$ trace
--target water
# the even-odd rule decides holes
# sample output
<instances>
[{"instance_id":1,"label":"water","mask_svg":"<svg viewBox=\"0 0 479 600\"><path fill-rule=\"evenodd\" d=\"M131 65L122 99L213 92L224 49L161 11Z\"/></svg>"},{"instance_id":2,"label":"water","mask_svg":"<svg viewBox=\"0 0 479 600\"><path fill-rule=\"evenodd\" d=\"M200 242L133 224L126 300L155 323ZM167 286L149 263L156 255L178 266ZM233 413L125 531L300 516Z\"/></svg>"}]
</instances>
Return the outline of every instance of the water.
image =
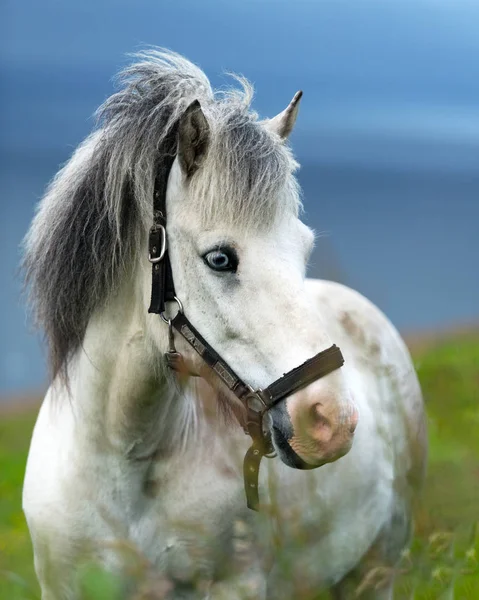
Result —
<instances>
[{"instance_id":1,"label":"water","mask_svg":"<svg viewBox=\"0 0 479 600\"><path fill-rule=\"evenodd\" d=\"M305 221L320 234L310 265L311 276L333 278L353 286L379 305L401 330L428 329L475 320L479 317L479 280L477 273L479 254L479 174L472 171L445 171L441 168L416 171L325 163L305 164L299 174L304 191ZM45 383L44 351L38 335L34 334L20 297L21 283L15 276L20 256L19 245L33 214L34 207L48 181L67 157L65 151L41 151L0 153L0 235L1 239L0 286L0 397L22 390L37 388Z\"/></svg>"}]
</instances>

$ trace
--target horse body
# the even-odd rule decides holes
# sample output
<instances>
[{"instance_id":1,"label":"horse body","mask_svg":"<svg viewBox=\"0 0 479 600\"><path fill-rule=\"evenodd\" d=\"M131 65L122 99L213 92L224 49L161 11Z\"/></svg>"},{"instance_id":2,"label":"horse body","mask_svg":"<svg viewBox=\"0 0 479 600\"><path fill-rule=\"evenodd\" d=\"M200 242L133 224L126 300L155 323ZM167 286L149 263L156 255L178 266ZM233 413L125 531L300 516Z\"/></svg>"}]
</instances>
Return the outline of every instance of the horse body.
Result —
<instances>
[{"instance_id":1,"label":"horse body","mask_svg":"<svg viewBox=\"0 0 479 600\"><path fill-rule=\"evenodd\" d=\"M27 245L27 269L40 302L37 312L53 344L52 362L57 373L41 409L32 440L24 487L24 508L33 540L36 570L45 600L76 599L76 575L84 561L92 558L129 580L161 580L174 598L293 598L294 577L301 579L302 591L334 586L337 598L346 597L349 579L361 576L371 560L393 568L408 539L412 496L422 477L425 453L424 423L420 389L406 348L388 320L362 296L336 283L304 280L305 264L312 246L312 233L298 220L292 158L283 144L296 115L298 101L270 122L260 123L248 114L245 98L232 96L218 104L211 95L202 72L179 56L154 54L137 68L134 85L108 105L110 121L81 147L55 181L36 218ZM250 443L234 417L242 418L241 407L184 341L177 340L186 370L174 377L161 357L168 346L168 326L146 311L151 283L147 235L160 133L180 117L177 157L169 175L167 191L168 243L176 289L196 327L249 384L261 388L334 342L341 346L347 364L297 392L267 412L278 458L263 462L260 475L261 514L246 509L241 462ZM371 598L387 598L392 586L389 580ZM205 109L182 109L198 94Z\"/></svg>"},{"instance_id":2,"label":"horse body","mask_svg":"<svg viewBox=\"0 0 479 600\"><path fill-rule=\"evenodd\" d=\"M249 526L248 568L242 576L266 590L268 578L282 578L269 569L275 553L275 522L281 523L282 545L291 549L292 568L299 564L318 587L337 583L358 564L378 538L388 540L389 548L379 560L393 565L408 538L413 478L420 479L424 456L408 440L422 446L421 396L409 356L397 333L379 311L353 290L329 282L309 281L307 290L319 307L332 336L339 341L348 358L348 376L353 382L361 417L352 450L340 460L309 472L292 470L277 459L263 464L261 488L267 506L275 489L280 499L273 518L255 515L245 508L241 461L248 444L244 434L234 422L224 421L211 408L212 389L197 390L195 379L187 392L148 390L148 375L140 370L149 360L141 353L142 331L129 324L122 342L118 338L109 350L118 356L104 358L105 331L88 333L84 350L72 368L72 397L68 400L66 389L51 387L42 407L32 442L24 492L26 512L36 550L36 567L47 598L75 597L72 576L85 553L95 544L95 556L107 566L123 573L132 558L144 557L158 573L176 581L214 580L217 571L225 568L225 557L234 558L235 521L242 520ZM151 426L166 419L161 408L178 413L168 424L181 437L177 422L196 431L185 437L183 451L163 456L161 434ZM131 389L104 381L97 375L104 361L123 374ZM138 430L118 427L118 419L138 423ZM144 405L156 407L145 419ZM128 552L121 544L122 540L132 545ZM121 396L128 402L121 407L117 404ZM60 591L64 585L71 590L67 595ZM111 331L108 340L120 335ZM45 544L53 550L44 554ZM233 587L235 579L226 580Z\"/></svg>"}]
</instances>

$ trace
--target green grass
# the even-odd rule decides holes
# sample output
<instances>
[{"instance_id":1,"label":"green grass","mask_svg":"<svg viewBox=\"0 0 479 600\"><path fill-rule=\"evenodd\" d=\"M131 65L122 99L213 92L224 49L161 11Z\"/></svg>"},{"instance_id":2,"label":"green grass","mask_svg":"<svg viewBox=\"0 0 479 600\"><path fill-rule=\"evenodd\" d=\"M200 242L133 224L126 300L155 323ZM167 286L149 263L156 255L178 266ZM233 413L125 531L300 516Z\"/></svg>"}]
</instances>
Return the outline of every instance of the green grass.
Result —
<instances>
[{"instance_id":1,"label":"green grass","mask_svg":"<svg viewBox=\"0 0 479 600\"><path fill-rule=\"evenodd\" d=\"M30 411L13 414L0 414L0 600L24 600L39 597L33 566L33 557L30 540L21 506L21 491L30 438L36 416L36 411Z\"/></svg>"},{"instance_id":2,"label":"green grass","mask_svg":"<svg viewBox=\"0 0 479 600\"><path fill-rule=\"evenodd\" d=\"M396 585L396 598L479 600L479 339L460 337L440 344L413 356L423 391L428 417L429 457L426 483L415 520L416 536L402 563L405 572Z\"/></svg>"},{"instance_id":3,"label":"green grass","mask_svg":"<svg viewBox=\"0 0 479 600\"><path fill-rule=\"evenodd\" d=\"M415 362L423 390L428 415L429 455L427 484L425 490L423 519L417 524L432 532L438 528L450 530L463 524L479 520L479 340L464 339L446 342L416 358Z\"/></svg>"},{"instance_id":4,"label":"green grass","mask_svg":"<svg viewBox=\"0 0 479 600\"><path fill-rule=\"evenodd\" d=\"M427 482L416 517L416 535L410 549L405 555L396 587L396 599L436 600L440 599L479 600L479 339L459 337L415 354L415 362L423 389L428 414L430 451ZM29 441L35 418L33 410L21 413L6 415L0 413L0 600L30 600L40 597L34 575L31 546L21 507L21 489ZM89 574L85 585L86 597L91 600L111 598L115 586L108 577L93 571ZM378 569L370 574L369 584L374 585L385 573Z\"/></svg>"}]
</instances>

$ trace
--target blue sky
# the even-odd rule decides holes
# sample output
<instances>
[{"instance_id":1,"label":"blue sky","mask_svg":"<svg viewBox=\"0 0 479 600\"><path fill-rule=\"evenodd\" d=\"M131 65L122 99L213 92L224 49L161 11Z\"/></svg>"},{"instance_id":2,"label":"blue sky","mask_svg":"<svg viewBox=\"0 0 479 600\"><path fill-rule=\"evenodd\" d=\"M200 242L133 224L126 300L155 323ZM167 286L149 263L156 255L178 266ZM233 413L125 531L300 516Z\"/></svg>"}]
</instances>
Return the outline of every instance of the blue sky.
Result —
<instances>
[{"instance_id":1,"label":"blue sky","mask_svg":"<svg viewBox=\"0 0 479 600\"><path fill-rule=\"evenodd\" d=\"M3 69L23 74L27 84L32 70L45 75L47 81L70 77L72 87L87 74L103 82L95 97L77 95L78 113L96 106L109 91L108 80L125 61L125 54L148 43L166 46L185 54L204 67L215 83L225 83L220 74L226 70L243 72L257 84L256 106L260 112L269 113L279 111L298 87L306 90L299 125L301 131L337 131L359 138L376 136L380 139L397 139L479 147L479 2L460 0L297 0L293 1L253 0L238 2L222 0L162 2L158 0L84 0L80 2L65 2L58 0L4 0L1 51ZM52 95L49 109L59 114L60 126L62 108ZM15 95L15 84L6 96Z\"/></svg>"}]
</instances>

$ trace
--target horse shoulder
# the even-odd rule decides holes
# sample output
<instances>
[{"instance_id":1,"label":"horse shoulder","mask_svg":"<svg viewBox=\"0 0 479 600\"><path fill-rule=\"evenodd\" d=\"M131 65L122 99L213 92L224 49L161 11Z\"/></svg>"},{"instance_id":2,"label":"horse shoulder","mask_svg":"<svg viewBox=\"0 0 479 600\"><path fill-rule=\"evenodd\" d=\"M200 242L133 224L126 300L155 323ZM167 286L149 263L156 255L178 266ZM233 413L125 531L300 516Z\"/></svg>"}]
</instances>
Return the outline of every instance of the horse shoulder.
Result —
<instances>
[{"instance_id":1,"label":"horse shoulder","mask_svg":"<svg viewBox=\"0 0 479 600\"><path fill-rule=\"evenodd\" d=\"M404 472L408 486L415 489L421 486L424 478L427 455L427 440L426 421L421 391L411 356L404 341L395 327L379 308L358 292L344 285L335 282L309 279L306 284L308 293L317 305L327 327L332 340L337 341L347 356L351 356L358 369L372 373L377 381L385 385L388 393L383 394L381 409L398 416L400 434L394 434L402 438L394 445L397 451L396 462L400 472Z\"/></svg>"}]
</instances>

